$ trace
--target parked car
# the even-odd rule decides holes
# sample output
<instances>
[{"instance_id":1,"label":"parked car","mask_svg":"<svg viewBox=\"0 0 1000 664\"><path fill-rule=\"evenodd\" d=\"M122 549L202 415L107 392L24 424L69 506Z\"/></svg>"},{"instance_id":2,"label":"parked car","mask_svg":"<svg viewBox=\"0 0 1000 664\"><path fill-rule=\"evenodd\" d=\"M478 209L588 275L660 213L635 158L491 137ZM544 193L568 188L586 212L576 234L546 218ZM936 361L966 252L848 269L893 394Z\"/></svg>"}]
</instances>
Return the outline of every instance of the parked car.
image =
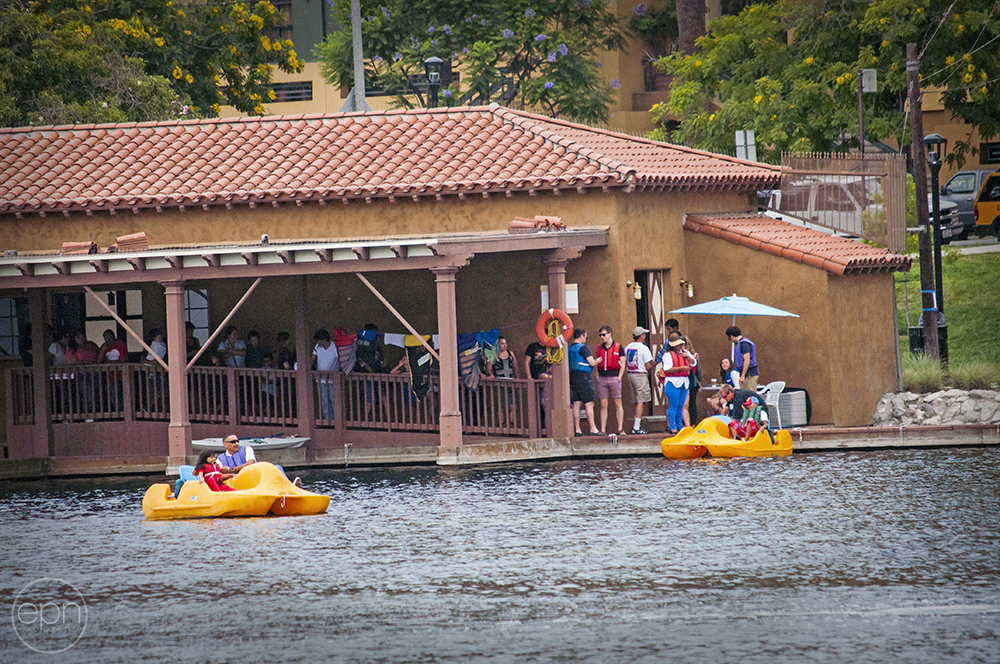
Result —
<instances>
[{"instance_id":1,"label":"parked car","mask_svg":"<svg viewBox=\"0 0 1000 664\"><path fill-rule=\"evenodd\" d=\"M987 178L997 172L995 168L970 168L956 172L940 190L940 199L952 201L957 204L959 219L965 228L964 235L959 239L965 239L970 232L978 231L973 209L976 196Z\"/></svg>"},{"instance_id":2,"label":"parked car","mask_svg":"<svg viewBox=\"0 0 1000 664\"><path fill-rule=\"evenodd\" d=\"M976 226L981 232L994 234L1000 242L1000 171L990 176L983 184L976 199L974 206L974 215Z\"/></svg>"},{"instance_id":3,"label":"parked car","mask_svg":"<svg viewBox=\"0 0 1000 664\"><path fill-rule=\"evenodd\" d=\"M956 203L939 198L939 206L942 243L947 245L953 240L965 239L968 235L968 231L960 220L958 211L959 207ZM931 219L933 213L932 195L928 195L929 214Z\"/></svg>"}]
</instances>

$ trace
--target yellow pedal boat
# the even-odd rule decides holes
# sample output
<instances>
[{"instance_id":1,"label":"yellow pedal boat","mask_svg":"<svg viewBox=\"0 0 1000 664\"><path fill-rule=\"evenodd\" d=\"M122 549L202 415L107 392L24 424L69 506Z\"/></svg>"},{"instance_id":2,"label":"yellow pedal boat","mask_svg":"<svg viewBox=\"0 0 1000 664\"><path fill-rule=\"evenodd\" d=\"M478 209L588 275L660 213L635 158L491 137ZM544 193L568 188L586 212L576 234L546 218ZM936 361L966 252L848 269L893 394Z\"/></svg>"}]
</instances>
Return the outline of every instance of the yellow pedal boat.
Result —
<instances>
[{"instance_id":1,"label":"yellow pedal boat","mask_svg":"<svg viewBox=\"0 0 1000 664\"><path fill-rule=\"evenodd\" d=\"M727 424L718 418L710 417L699 423L697 428L685 427L676 435L661 442L661 449L665 457L672 459L689 459L700 458L706 455L723 458L761 456L786 456L792 453L792 439L790 433L785 430L774 431L774 441L766 431L760 431L752 439L745 441L733 439Z\"/></svg>"},{"instance_id":2,"label":"yellow pedal boat","mask_svg":"<svg viewBox=\"0 0 1000 664\"><path fill-rule=\"evenodd\" d=\"M313 493L295 486L280 469L268 462L258 462L242 469L237 476L226 482L237 491L225 492L214 492L204 482L196 480L185 481L181 487L179 495L175 498L172 484L155 484L147 490L142 505L145 517L150 520L222 517L278 515L308 515L326 512L330 502L330 496Z\"/></svg>"}]
</instances>

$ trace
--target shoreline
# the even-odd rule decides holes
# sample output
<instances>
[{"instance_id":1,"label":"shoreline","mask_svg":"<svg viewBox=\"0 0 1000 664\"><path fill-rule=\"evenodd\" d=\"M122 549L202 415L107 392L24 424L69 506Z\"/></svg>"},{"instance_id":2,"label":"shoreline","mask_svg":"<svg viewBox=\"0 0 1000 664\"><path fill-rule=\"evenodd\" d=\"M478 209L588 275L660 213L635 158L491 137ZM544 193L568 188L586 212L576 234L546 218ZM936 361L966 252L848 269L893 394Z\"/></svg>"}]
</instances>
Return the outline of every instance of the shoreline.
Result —
<instances>
[{"instance_id":1,"label":"shoreline","mask_svg":"<svg viewBox=\"0 0 1000 664\"><path fill-rule=\"evenodd\" d=\"M593 437L553 439L494 439L471 442L457 448L430 446L391 448L356 448L347 445L345 451L329 449L313 451L311 460L304 449L258 451L258 458L295 470L420 465L463 467L530 461L550 461L574 458L618 458L661 455L660 446L665 434L649 434L644 436L624 436L613 442L607 437ZM793 438L793 454L836 451L865 451L951 447L1000 447L1000 422L976 425L871 427L809 427L788 429ZM0 460L0 481L10 481L110 476L171 476L167 457L148 456L127 458L77 457Z\"/></svg>"}]
</instances>

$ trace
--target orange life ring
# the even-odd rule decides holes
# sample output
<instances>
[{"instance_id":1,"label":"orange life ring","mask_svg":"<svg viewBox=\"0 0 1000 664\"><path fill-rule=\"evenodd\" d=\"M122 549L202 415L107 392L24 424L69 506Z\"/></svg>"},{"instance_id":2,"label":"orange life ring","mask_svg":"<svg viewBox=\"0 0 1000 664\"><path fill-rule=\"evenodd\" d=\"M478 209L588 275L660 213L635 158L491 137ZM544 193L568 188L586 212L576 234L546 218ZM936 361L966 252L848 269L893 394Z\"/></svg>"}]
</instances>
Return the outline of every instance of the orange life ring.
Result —
<instances>
[{"instance_id":1,"label":"orange life ring","mask_svg":"<svg viewBox=\"0 0 1000 664\"><path fill-rule=\"evenodd\" d=\"M536 324L536 334L541 344L545 346L554 348L557 347L561 348L569 345L573 331L573 325L569 316L561 310L551 308L541 314ZM550 334L547 328L551 321L557 321L561 324L563 329L560 334L556 328L555 334Z\"/></svg>"}]
</instances>

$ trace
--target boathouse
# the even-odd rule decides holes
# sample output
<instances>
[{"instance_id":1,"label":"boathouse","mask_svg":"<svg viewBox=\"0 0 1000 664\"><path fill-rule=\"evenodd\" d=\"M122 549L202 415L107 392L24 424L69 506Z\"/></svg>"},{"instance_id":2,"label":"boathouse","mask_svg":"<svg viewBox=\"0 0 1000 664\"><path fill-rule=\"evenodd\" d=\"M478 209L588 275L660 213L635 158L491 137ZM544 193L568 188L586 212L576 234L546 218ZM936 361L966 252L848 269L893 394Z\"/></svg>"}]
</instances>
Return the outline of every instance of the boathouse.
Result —
<instances>
[{"instance_id":1,"label":"boathouse","mask_svg":"<svg viewBox=\"0 0 1000 664\"><path fill-rule=\"evenodd\" d=\"M535 339L535 321L546 305L566 309L596 347L598 327L611 324L617 340L627 344L636 323L652 328L651 346L660 347L669 310L735 293L800 314L800 319L740 319L739 324L758 344L762 377L809 390L814 424L867 425L880 396L897 384L892 271L910 267L908 258L757 213L757 191L778 186L779 168L493 106L489 107L126 124L0 129L0 341L10 354L0 358L3 458L13 461L46 459L64 469L83 468L93 459L131 459L133 466L163 467L191 454L191 440L225 435L260 436L282 431L311 438L298 461L322 463L366 450L370 459L444 458L461 446L489 439L539 439L572 437L567 368L559 364L549 380L482 381L474 393L460 381L457 334L500 328L523 370L524 348ZM370 322L387 333L435 335L436 371L426 398L411 398L405 374L318 373L309 367L315 329L357 331ZM257 331L269 342L286 330L299 363L294 369L204 367L185 358L185 323L191 319L215 348L226 325ZM126 365L50 366L51 331L82 328L94 342L106 328L127 339L134 361ZM688 317L680 322L704 361L706 383L729 348L724 336L729 319ZM164 331L168 350L164 363L146 363L142 339L154 328ZM318 394L333 384L334 409L324 414ZM632 408L626 393L626 430Z\"/></svg>"}]
</instances>

